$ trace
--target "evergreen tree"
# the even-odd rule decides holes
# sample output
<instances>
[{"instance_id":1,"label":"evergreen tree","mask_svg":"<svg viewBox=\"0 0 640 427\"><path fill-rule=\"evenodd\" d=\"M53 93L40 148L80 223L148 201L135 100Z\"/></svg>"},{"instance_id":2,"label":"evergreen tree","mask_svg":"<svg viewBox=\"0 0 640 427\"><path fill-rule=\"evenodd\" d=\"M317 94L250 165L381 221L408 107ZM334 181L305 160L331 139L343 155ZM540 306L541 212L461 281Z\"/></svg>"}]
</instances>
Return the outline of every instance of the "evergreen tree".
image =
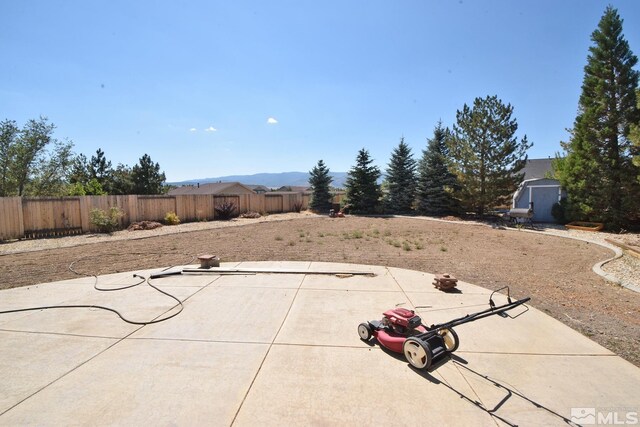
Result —
<instances>
[{"instance_id":1,"label":"evergreen tree","mask_svg":"<svg viewBox=\"0 0 640 427\"><path fill-rule=\"evenodd\" d=\"M129 166L119 163L112 175L112 194L121 195L131 194L135 194L134 189L134 184L132 176L132 170Z\"/></svg>"},{"instance_id":2,"label":"evergreen tree","mask_svg":"<svg viewBox=\"0 0 640 427\"><path fill-rule=\"evenodd\" d=\"M90 179L89 167L87 159L84 154L80 153L74 158L71 166L71 170L69 176L69 183L74 184L78 183L82 185L88 182L91 178Z\"/></svg>"},{"instance_id":3,"label":"evergreen tree","mask_svg":"<svg viewBox=\"0 0 640 427\"><path fill-rule=\"evenodd\" d=\"M386 179L388 191L384 201L386 211L394 213L408 213L412 211L413 204L415 196L416 166L416 162L413 158L410 147L404 142L404 138L401 138L399 145L393 150L386 174Z\"/></svg>"},{"instance_id":4,"label":"evergreen tree","mask_svg":"<svg viewBox=\"0 0 640 427\"><path fill-rule=\"evenodd\" d=\"M345 185L347 199L352 211L356 213L371 213L375 212L379 204L379 200L381 195L380 187L377 182L380 177L381 173L377 166L372 165L373 160L367 150L363 148L359 152L356 161L356 165L352 167L348 173L347 179Z\"/></svg>"},{"instance_id":5,"label":"evergreen tree","mask_svg":"<svg viewBox=\"0 0 640 427\"><path fill-rule=\"evenodd\" d=\"M112 195L112 176L113 174L112 163L106 159L104 152L100 148L96 151L96 155L92 156L88 165L89 179L95 178L100 184L103 190Z\"/></svg>"},{"instance_id":6,"label":"evergreen tree","mask_svg":"<svg viewBox=\"0 0 640 427\"><path fill-rule=\"evenodd\" d=\"M456 177L449 169L450 157L447 141L451 136L450 129L442 127L442 123L438 122L434 130L433 138L429 139L427 149L423 151L423 155L418 165L417 208L418 212L428 215L443 215L457 211L457 204L453 194L458 188Z\"/></svg>"},{"instance_id":7,"label":"evergreen tree","mask_svg":"<svg viewBox=\"0 0 640 427\"><path fill-rule=\"evenodd\" d=\"M639 79L639 72L633 69L639 59L632 53L622 33L622 20L615 8L608 6L591 38L593 44L589 49L577 114L569 142L562 143L566 159L555 164L556 176L567 191L570 218L605 222L609 228L618 229L625 225L630 215L637 211L640 201L640 191L636 178L639 173L638 166L633 165L632 156L633 147L629 138L631 127L640 123L640 112L638 108L636 91Z\"/></svg>"},{"instance_id":8,"label":"evergreen tree","mask_svg":"<svg viewBox=\"0 0 640 427\"><path fill-rule=\"evenodd\" d=\"M525 136L518 142L515 136L517 121L512 119L513 107L509 104L505 105L495 95L484 98L476 98L472 108L465 104L462 110L458 110L456 116L457 121L453 129L453 136L450 140L449 145L452 161L452 171L457 177L460 188L456 195L465 210L473 211L482 217L488 208L507 202L507 198L513 193L523 178L523 174L519 173L526 164L526 151L532 146Z\"/></svg>"},{"instance_id":9,"label":"evergreen tree","mask_svg":"<svg viewBox=\"0 0 640 427\"><path fill-rule=\"evenodd\" d=\"M309 183L313 190L310 206L311 209L317 212L328 212L331 207L331 202L332 196L330 192L330 186L333 180L333 179L329 174L329 168L324 164L323 160L319 160L317 165L313 167L310 173Z\"/></svg>"},{"instance_id":10,"label":"evergreen tree","mask_svg":"<svg viewBox=\"0 0 640 427\"><path fill-rule=\"evenodd\" d=\"M95 195L106 195L107 193L103 188L101 184L96 177L92 177L92 173L90 170L90 165L85 155L81 153L74 158L71 164L69 175L69 186L67 190L68 195L74 196Z\"/></svg>"},{"instance_id":11,"label":"evergreen tree","mask_svg":"<svg viewBox=\"0 0 640 427\"><path fill-rule=\"evenodd\" d=\"M142 158L139 159L139 164L133 166L131 175L134 187L135 194L143 195L162 194L163 192L163 187L166 180L165 174L160 171L160 165L153 162L148 154L144 154Z\"/></svg>"},{"instance_id":12,"label":"evergreen tree","mask_svg":"<svg viewBox=\"0 0 640 427\"><path fill-rule=\"evenodd\" d=\"M640 184L640 123L636 124L632 124L630 127L629 138L632 143L632 147L631 152L633 156L632 162L637 168L637 180ZM636 90L637 106L640 110L640 88Z\"/></svg>"}]
</instances>

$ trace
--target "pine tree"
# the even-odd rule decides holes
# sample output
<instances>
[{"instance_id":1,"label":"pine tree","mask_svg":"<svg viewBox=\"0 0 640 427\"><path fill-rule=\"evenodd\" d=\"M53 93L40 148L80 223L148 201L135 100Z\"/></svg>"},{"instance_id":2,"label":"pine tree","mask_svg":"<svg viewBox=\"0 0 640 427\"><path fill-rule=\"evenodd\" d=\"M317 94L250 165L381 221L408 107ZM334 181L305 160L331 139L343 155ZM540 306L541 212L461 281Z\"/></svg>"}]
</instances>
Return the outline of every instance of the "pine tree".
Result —
<instances>
[{"instance_id":1,"label":"pine tree","mask_svg":"<svg viewBox=\"0 0 640 427\"><path fill-rule=\"evenodd\" d=\"M153 162L148 154L144 154L142 158L139 159L139 164L133 166L131 176L134 186L135 194L145 195L162 194L164 184L166 180L164 172L160 172L160 165Z\"/></svg>"},{"instance_id":2,"label":"pine tree","mask_svg":"<svg viewBox=\"0 0 640 427\"><path fill-rule=\"evenodd\" d=\"M89 180L94 179L95 178L98 182L103 190L112 195L113 187L112 183L113 175L112 163L106 159L105 153L100 148L96 151L96 155L92 156L88 165Z\"/></svg>"},{"instance_id":3,"label":"pine tree","mask_svg":"<svg viewBox=\"0 0 640 427\"><path fill-rule=\"evenodd\" d=\"M331 207L331 202L332 196L330 192L330 186L333 180L333 179L329 174L329 168L324 164L323 160L319 160L317 165L313 167L310 173L309 183L313 191L310 203L310 208L317 212L328 212Z\"/></svg>"},{"instance_id":4,"label":"pine tree","mask_svg":"<svg viewBox=\"0 0 640 427\"><path fill-rule=\"evenodd\" d=\"M475 212L482 217L487 209L507 202L507 198L515 191L524 176L520 172L526 163L526 152L531 146L525 135L518 143L515 133L518 127L516 119L512 119L513 107L509 104L505 105L495 95L484 98L475 98L472 109L465 104L462 110L458 110L456 116L457 122L453 128L453 136L450 140L449 145L452 161L452 171L457 177L460 189L456 194L465 210Z\"/></svg>"},{"instance_id":5,"label":"pine tree","mask_svg":"<svg viewBox=\"0 0 640 427\"><path fill-rule=\"evenodd\" d=\"M356 213L371 213L375 212L379 204L379 200L381 195L380 187L377 182L380 177L381 173L377 166L372 165L373 160L367 150L363 148L359 152L356 161L356 165L352 167L348 173L347 179L345 184L347 199L352 211Z\"/></svg>"},{"instance_id":6,"label":"pine tree","mask_svg":"<svg viewBox=\"0 0 640 427\"><path fill-rule=\"evenodd\" d=\"M622 20L615 8L608 6L591 38L593 44L589 49L577 114L569 142L563 144L566 159L555 164L556 176L567 191L570 218L605 222L610 229L618 229L624 226L631 215L639 208L640 190L636 178L640 169L632 163L633 147L629 138L631 127L640 123L640 112L638 108L636 91L640 73L633 69L639 59L632 53L622 33Z\"/></svg>"},{"instance_id":7,"label":"pine tree","mask_svg":"<svg viewBox=\"0 0 640 427\"><path fill-rule=\"evenodd\" d=\"M632 162L637 168L637 180L640 184L640 123L630 125L629 139L631 140L632 144L631 154L633 155ZM640 88L636 90L637 106L640 110Z\"/></svg>"},{"instance_id":8,"label":"pine tree","mask_svg":"<svg viewBox=\"0 0 640 427\"><path fill-rule=\"evenodd\" d=\"M456 177L449 169L450 157L447 141L451 136L449 128L442 128L442 123L438 122L434 130L433 138L429 139L427 149L423 151L423 156L420 161L418 167L417 204L417 209L421 214L430 215L442 215L457 212L457 204L453 194L458 188Z\"/></svg>"},{"instance_id":9,"label":"pine tree","mask_svg":"<svg viewBox=\"0 0 640 427\"><path fill-rule=\"evenodd\" d=\"M132 169L127 165L119 163L116 168L113 172L112 176L113 180L112 187L112 194L118 195L135 194L133 181L132 176Z\"/></svg>"},{"instance_id":10,"label":"pine tree","mask_svg":"<svg viewBox=\"0 0 640 427\"><path fill-rule=\"evenodd\" d=\"M416 166L416 161L413 159L410 147L404 142L404 138L401 138L399 145L393 150L387 171L386 178L388 190L384 202L386 211L393 213L408 213L412 211L415 194Z\"/></svg>"}]
</instances>

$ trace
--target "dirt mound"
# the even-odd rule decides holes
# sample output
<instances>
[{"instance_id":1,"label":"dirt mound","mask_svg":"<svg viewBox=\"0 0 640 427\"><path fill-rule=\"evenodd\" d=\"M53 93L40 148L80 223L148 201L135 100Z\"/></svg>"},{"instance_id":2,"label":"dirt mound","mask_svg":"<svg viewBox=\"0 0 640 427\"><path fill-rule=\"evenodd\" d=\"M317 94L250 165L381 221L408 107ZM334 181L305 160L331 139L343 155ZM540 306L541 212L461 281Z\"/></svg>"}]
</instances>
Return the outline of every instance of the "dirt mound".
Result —
<instances>
[{"instance_id":1,"label":"dirt mound","mask_svg":"<svg viewBox=\"0 0 640 427\"><path fill-rule=\"evenodd\" d=\"M129 225L130 226L126 229L129 231L148 230L159 228L163 226L161 223L153 221L142 221L138 222L135 222Z\"/></svg>"}]
</instances>

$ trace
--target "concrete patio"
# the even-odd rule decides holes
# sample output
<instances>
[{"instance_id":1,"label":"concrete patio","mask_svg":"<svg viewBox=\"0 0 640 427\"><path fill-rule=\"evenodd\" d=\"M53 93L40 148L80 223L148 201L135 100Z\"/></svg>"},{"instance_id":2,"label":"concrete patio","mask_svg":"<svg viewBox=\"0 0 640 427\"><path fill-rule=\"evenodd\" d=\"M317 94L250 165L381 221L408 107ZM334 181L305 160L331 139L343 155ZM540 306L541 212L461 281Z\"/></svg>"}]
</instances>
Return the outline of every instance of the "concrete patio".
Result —
<instances>
[{"instance_id":1,"label":"concrete patio","mask_svg":"<svg viewBox=\"0 0 640 427\"><path fill-rule=\"evenodd\" d=\"M459 282L460 293L444 293L431 286L432 274L386 267L308 262L245 262L224 267L291 269L306 271L352 270L375 273L374 277L301 274L213 275L181 275L152 280L152 284L182 300L185 309L170 320L148 325L127 324L114 313L95 308L67 308L0 314L0 425L283 425L371 425L375 424L446 425L569 425L611 420L630 422L640 411L640 369L534 308L512 320L496 316L458 327L460 347L453 357L425 372L414 370L402 357L360 341L357 332L358 323L380 318L382 312L397 305L417 310L427 324L437 323L486 308L490 290ZM51 305L103 305L117 310L125 317L138 323L165 318L178 312L175 301L145 284L113 292L96 292L92 276L77 279L0 291L0 311ZM100 288L115 288L139 282L130 272L98 277ZM135 272L146 276L159 270Z\"/></svg>"}]
</instances>

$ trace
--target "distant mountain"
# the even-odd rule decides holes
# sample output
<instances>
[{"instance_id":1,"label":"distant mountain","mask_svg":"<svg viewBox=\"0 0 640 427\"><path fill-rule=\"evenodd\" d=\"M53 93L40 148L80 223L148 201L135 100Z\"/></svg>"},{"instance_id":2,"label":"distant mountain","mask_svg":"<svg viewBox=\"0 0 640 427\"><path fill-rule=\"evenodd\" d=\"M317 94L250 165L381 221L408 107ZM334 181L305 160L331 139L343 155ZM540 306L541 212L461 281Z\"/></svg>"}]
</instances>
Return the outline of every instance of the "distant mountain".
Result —
<instances>
[{"instance_id":1,"label":"distant mountain","mask_svg":"<svg viewBox=\"0 0 640 427\"><path fill-rule=\"evenodd\" d=\"M282 173L261 173L250 175L236 175L189 180L177 182L170 182L169 184L178 186L200 184L215 182L239 182L246 185L263 185L267 187L277 188L283 186L308 186L309 172L284 172ZM346 180L347 172L329 172L333 179L332 186L342 188Z\"/></svg>"}]
</instances>

